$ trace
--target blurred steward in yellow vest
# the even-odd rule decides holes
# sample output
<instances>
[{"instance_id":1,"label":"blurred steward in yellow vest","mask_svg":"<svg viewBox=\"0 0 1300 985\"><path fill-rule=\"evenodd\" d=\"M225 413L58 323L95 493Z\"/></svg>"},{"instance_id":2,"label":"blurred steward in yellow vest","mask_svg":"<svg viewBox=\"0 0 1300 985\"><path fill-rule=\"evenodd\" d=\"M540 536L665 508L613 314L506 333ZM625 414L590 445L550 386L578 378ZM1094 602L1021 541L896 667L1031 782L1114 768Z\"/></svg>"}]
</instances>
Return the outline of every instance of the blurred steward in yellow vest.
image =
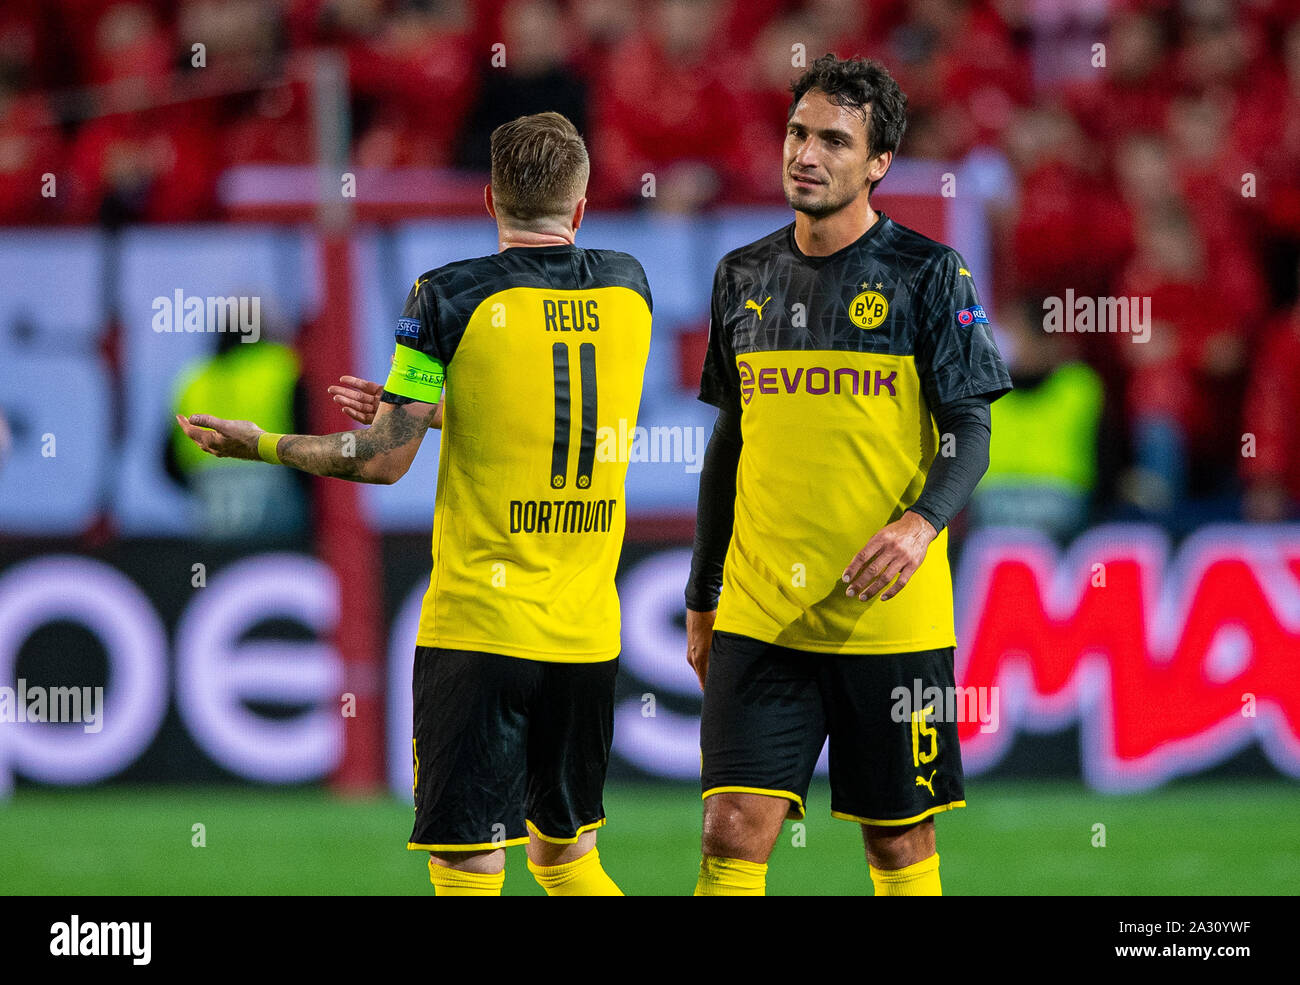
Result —
<instances>
[{"instance_id":1,"label":"blurred steward in yellow vest","mask_svg":"<svg viewBox=\"0 0 1300 985\"><path fill-rule=\"evenodd\" d=\"M1032 301L1007 304L997 320L1000 344L1009 355L1008 361L1015 389L992 405L992 435L989 467L971 499L970 515L973 526L1017 526L1038 529L1064 544L1087 524L1089 507L1098 478L1098 436L1102 418L1104 393L1101 378L1084 363L1071 360L1064 337L1044 332L1041 310Z\"/></svg>"},{"instance_id":2,"label":"blurred steward in yellow vest","mask_svg":"<svg viewBox=\"0 0 1300 985\"><path fill-rule=\"evenodd\" d=\"M173 424L165 457L168 473L195 494L201 506L201 534L213 539L235 539L298 535L306 531L308 496L304 474L289 469L271 468L261 463L214 457L205 453ZM267 431L296 434L304 430L299 359L291 348L264 338L252 343L242 342L239 332L219 332L217 353L186 365L174 385L173 414L209 413L222 418L255 421Z\"/></svg>"}]
</instances>

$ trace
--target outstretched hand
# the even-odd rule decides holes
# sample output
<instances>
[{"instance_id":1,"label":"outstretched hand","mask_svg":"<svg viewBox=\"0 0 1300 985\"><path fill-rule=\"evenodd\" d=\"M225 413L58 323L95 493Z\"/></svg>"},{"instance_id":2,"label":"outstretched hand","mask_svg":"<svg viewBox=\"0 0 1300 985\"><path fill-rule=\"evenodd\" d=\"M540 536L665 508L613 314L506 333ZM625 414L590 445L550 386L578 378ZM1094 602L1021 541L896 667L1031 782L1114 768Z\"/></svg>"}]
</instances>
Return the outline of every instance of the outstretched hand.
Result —
<instances>
[{"instance_id":1,"label":"outstretched hand","mask_svg":"<svg viewBox=\"0 0 1300 985\"><path fill-rule=\"evenodd\" d=\"M259 460L258 449L258 439L264 430L250 421L231 421L204 414L195 414L190 416L176 415L176 420L186 435L190 438L204 451L217 457L242 459L255 461Z\"/></svg>"},{"instance_id":2,"label":"outstretched hand","mask_svg":"<svg viewBox=\"0 0 1300 985\"><path fill-rule=\"evenodd\" d=\"M356 377L345 375L340 378L340 385L333 385L327 388L335 403L339 405L343 413L353 420L367 426L371 425L379 407L384 385Z\"/></svg>"}]
</instances>

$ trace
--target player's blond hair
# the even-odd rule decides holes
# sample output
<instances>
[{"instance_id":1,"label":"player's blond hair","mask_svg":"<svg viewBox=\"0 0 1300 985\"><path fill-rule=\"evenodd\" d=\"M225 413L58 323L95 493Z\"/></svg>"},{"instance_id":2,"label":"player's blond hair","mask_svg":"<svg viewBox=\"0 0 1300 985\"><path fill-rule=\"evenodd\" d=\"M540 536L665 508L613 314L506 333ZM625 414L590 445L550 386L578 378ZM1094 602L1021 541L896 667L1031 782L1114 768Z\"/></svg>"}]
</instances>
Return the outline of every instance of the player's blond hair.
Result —
<instances>
[{"instance_id":1,"label":"player's blond hair","mask_svg":"<svg viewBox=\"0 0 1300 985\"><path fill-rule=\"evenodd\" d=\"M546 112L515 119L496 128L491 136L491 183L494 202L497 213L526 226L551 220L567 221L585 192L589 174L589 160L584 141L572 123L559 112Z\"/></svg>"}]
</instances>

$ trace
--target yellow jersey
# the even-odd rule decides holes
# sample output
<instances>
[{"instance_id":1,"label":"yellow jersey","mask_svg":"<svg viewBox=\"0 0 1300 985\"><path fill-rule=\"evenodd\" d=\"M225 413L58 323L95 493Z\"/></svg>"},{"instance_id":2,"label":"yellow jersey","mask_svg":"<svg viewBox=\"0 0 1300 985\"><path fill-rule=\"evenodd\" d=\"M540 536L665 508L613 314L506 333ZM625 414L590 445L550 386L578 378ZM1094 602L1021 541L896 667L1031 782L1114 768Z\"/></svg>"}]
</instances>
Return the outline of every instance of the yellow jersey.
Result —
<instances>
[{"instance_id":1,"label":"yellow jersey","mask_svg":"<svg viewBox=\"0 0 1300 985\"><path fill-rule=\"evenodd\" d=\"M417 277L397 326L395 361L382 398L387 402L436 401L445 382L445 400L433 530L431 579L421 609L418 645L480 651L552 662L595 662L616 658L620 649L620 616L615 577L625 526L624 480L628 463L608 454L609 434L635 427L650 341L653 302L641 264L627 253L562 246L509 249L495 255L452 263Z\"/></svg>"},{"instance_id":2,"label":"yellow jersey","mask_svg":"<svg viewBox=\"0 0 1300 985\"><path fill-rule=\"evenodd\" d=\"M701 400L739 411L742 438L731 540L724 565L715 628L798 649L822 653L894 653L955 646L947 529L940 532L904 591L888 601L848 598L841 576L855 555L881 527L899 519L919 497L940 442L931 410L942 403L980 394L995 399L1012 386L967 269L957 252L881 216L858 241L827 257L805 257L795 244L792 225L725 256L715 274L709 344L702 377Z\"/></svg>"}]
</instances>

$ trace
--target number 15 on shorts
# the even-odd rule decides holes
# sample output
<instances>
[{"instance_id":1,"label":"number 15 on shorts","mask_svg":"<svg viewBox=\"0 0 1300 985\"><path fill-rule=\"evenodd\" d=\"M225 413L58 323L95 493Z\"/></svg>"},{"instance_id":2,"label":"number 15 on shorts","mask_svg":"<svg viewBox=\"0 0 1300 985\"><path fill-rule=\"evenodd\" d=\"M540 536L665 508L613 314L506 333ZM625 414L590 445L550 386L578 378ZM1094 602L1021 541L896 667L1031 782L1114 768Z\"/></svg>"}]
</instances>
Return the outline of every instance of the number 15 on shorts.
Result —
<instances>
[{"instance_id":1,"label":"number 15 on shorts","mask_svg":"<svg viewBox=\"0 0 1300 985\"><path fill-rule=\"evenodd\" d=\"M937 757L937 732L926 719L936 711L932 704L922 710L911 712L911 742L914 766L919 767L932 761Z\"/></svg>"}]
</instances>

